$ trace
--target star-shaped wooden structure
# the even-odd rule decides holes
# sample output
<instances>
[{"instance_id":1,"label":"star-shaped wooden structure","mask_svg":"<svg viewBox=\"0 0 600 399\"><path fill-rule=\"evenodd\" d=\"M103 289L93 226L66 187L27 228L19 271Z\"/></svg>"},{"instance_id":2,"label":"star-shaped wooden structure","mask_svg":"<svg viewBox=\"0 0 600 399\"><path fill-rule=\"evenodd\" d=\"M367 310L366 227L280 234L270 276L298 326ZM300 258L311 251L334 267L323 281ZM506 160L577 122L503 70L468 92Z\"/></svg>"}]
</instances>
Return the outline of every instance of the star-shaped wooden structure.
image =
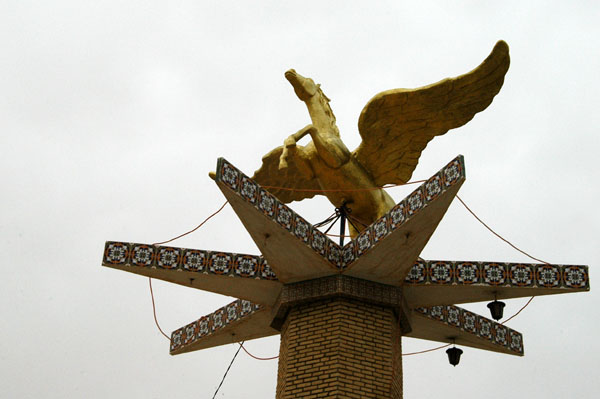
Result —
<instances>
[{"instance_id":1,"label":"star-shaped wooden structure","mask_svg":"<svg viewBox=\"0 0 600 399\"><path fill-rule=\"evenodd\" d=\"M458 156L345 246L341 247L224 159L218 159L216 182L260 250L261 256L110 241L106 243L103 260L105 266L233 297L240 299L173 332L169 351L173 355L240 341L282 334L279 364L277 397L342 397L346 391L358 392L361 397L402 397L400 339L402 335L522 356L524 352L522 334L499 323L461 308L457 304L501 299L589 291L588 266L468 261L422 260L419 256L465 179L464 159Z\"/></svg>"}]
</instances>

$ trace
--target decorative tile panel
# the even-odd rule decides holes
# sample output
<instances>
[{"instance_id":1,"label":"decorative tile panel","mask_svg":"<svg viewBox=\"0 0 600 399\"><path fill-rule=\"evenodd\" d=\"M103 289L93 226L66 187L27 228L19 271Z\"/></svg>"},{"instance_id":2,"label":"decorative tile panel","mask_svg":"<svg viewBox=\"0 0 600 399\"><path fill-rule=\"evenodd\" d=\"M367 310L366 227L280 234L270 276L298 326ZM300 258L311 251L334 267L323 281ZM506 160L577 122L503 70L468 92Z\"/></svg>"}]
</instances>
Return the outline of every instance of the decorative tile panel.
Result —
<instances>
[{"instance_id":1,"label":"decorative tile panel","mask_svg":"<svg viewBox=\"0 0 600 399\"><path fill-rule=\"evenodd\" d=\"M237 300L221 308L209 315L203 317L173 332L171 336L170 352L178 350L185 346L192 344L220 330L238 322L261 309L261 306L245 300Z\"/></svg>"},{"instance_id":2,"label":"decorative tile panel","mask_svg":"<svg viewBox=\"0 0 600 399\"><path fill-rule=\"evenodd\" d=\"M494 263L484 263L482 271L483 281L489 285L503 285L506 281L506 267L504 264Z\"/></svg>"},{"instance_id":3,"label":"decorative tile panel","mask_svg":"<svg viewBox=\"0 0 600 399\"><path fill-rule=\"evenodd\" d=\"M443 168L439 173L442 177L443 185L446 188L451 186L455 184L462 178L464 178L464 159L462 156L458 156Z\"/></svg>"},{"instance_id":4,"label":"decorative tile panel","mask_svg":"<svg viewBox=\"0 0 600 399\"><path fill-rule=\"evenodd\" d=\"M353 262L355 258L354 248L355 247L346 245L343 249L342 254L342 264L344 265L349 264Z\"/></svg>"},{"instance_id":5,"label":"decorative tile panel","mask_svg":"<svg viewBox=\"0 0 600 399\"><path fill-rule=\"evenodd\" d=\"M454 273L456 277L456 282L460 284L474 284L479 282L479 276L480 274L478 265L476 263L468 262L456 262L455 264Z\"/></svg>"},{"instance_id":6,"label":"decorative tile panel","mask_svg":"<svg viewBox=\"0 0 600 399\"><path fill-rule=\"evenodd\" d=\"M155 256L154 248L151 246L143 244L135 244L131 249L129 253L131 254L131 261L132 265L136 266L147 267L153 265L153 263Z\"/></svg>"},{"instance_id":7,"label":"decorative tile panel","mask_svg":"<svg viewBox=\"0 0 600 399\"><path fill-rule=\"evenodd\" d=\"M156 253L157 258L156 262L158 267L168 269L177 269L181 264L181 252L178 248L168 247L162 247L158 249L157 254Z\"/></svg>"},{"instance_id":8,"label":"decorative tile panel","mask_svg":"<svg viewBox=\"0 0 600 399\"><path fill-rule=\"evenodd\" d=\"M235 258L234 268L235 274L241 277L256 277L259 272L259 268L258 261L257 257L246 255L237 255Z\"/></svg>"},{"instance_id":9,"label":"decorative tile panel","mask_svg":"<svg viewBox=\"0 0 600 399\"><path fill-rule=\"evenodd\" d=\"M561 280L561 275L560 271L558 267L554 265L544 265L539 267L536 274L537 285L549 288L555 288L560 286Z\"/></svg>"},{"instance_id":10,"label":"decorative tile panel","mask_svg":"<svg viewBox=\"0 0 600 399\"><path fill-rule=\"evenodd\" d=\"M106 242L102 264L106 266L117 266L136 267L160 269L167 269L177 271L184 271L227 276L268 280L277 280L277 277L263 257L259 256L192 249L146 245L148 244L128 243L110 241Z\"/></svg>"},{"instance_id":11,"label":"decorative tile panel","mask_svg":"<svg viewBox=\"0 0 600 399\"><path fill-rule=\"evenodd\" d=\"M309 243L311 238L310 231L311 226L308 222L301 217L295 214L294 227L294 234L299 238L306 243Z\"/></svg>"},{"instance_id":12,"label":"decorative tile panel","mask_svg":"<svg viewBox=\"0 0 600 399\"><path fill-rule=\"evenodd\" d=\"M589 289L588 266L572 265L558 265L511 263L485 262L437 261L433 260L429 261L418 260L408 273L404 281L405 285L439 285L443 284L456 285L482 285L504 287L531 287L540 288Z\"/></svg>"},{"instance_id":13,"label":"decorative tile panel","mask_svg":"<svg viewBox=\"0 0 600 399\"><path fill-rule=\"evenodd\" d=\"M253 204L257 204L258 194L258 185L253 181L245 176L242 176L241 181L241 185L240 192L241 196L245 198L249 202Z\"/></svg>"},{"instance_id":14,"label":"decorative tile panel","mask_svg":"<svg viewBox=\"0 0 600 399\"><path fill-rule=\"evenodd\" d=\"M514 264L509 266L509 278L512 285L522 287L528 287L532 286L535 279L533 269L530 265L520 264Z\"/></svg>"},{"instance_id":15,"label":"decorative tile panel","mask_svg":"<svg viewBox=\"0 0 600 399\"><path fill-rule=\"evenodd\" d=\"M437 174L432 177L425 183L424 187L425 199L429 202L436 198L442 191L442 174L438 172Z\"/></svg>"},{"instance_id":16,"label":"decorative tile panel","mask_svg":"<svg viewBox=\"0 0 600 399\"><path fill-rule=\"evenodd\" d=\"M427 262L418 260L415 264L409 271L405 279L405 282L415 284L421 284L426 283L427 279Z\"/></svg>"},{"instance_id":17,"label":"decorative tile panel","mask_svg":"<svg viewBox=\"0 0 600 399\"><path fill-rule=\"evenodd\" d=\"M313 227L311 230L311 236L312 238L311 243L311 247L318 253L322 256L325 257L327 253L327 241L330 241L325 234Z\"/></svg>"},{"instance_id":18,"label":"decorative tile panel","mask_svg":"<svg viewBox=\"0 0 600 399\"><path fill-rule=\"evenodd\" d=\"M422 186L421 186L410 195L408 196L407 201L407 216L412 216L422 208L425 206L425 199L424 190Z\"/></svg>"},{"instance_id":19,"label":"decorative tile panel","mask_svg":"<svg viewBox=\"0 0 600 399\"><path fill-rule=\"evenodd\" d=\"M389 216L387 214L372 224L371 228L372 230L372 242L376 243L387 236L390 233L388 220Z\"/></svg>"},{"instance_id":20,"label":"decorative tile panel","mask_svg":"<svg viewBox=\"0 0 600 399\"><path fill-rule=\"evenodd\" d=\"M466 310L455 306L433 306L435 307L421 308L414 309L419 314L429 318L460 329L460 330L478 337L488 340L492 343L506 348L511 351L521 355L523 354L523 339L520 333L505 326Z\"/></svg>"},{"instance_id":21,"label":"decorative tile panel","mask_svg":"<svg viewBox=\"0 0 600 399\"><path fill-rule=\"evenodd\" d=\"M589 279L587 267L583 266L578 266L571 265L563 267L562 277L564 282L564 285L569 288L589 288Z\"/></svg>"},{"instance_id":22,"label":"decorative tile panel","mask_svg":"<svg viewBox=\"0 0 600 399\"><path fill-rule=\"evenodd\" d=\"M276 203L277 201L275 197L263 188L260 187L258 208L269 218L274 218L276 211Z\"/></svg>"},{"instance_id":23,"label":"decorative tile panel","mask_svg":"<svg viewBox=\"0 0 600 399\"><path fill-rule=\"evenodd\" d=\"M183 256L183 267L185 271L205 272L208 261L208 252L199 250L186 250Z\"/></svg>"},{"instance_id":24,"label":"decorative tile panel","mask_svg":"<svg viewBox=\"0 0 600 399\"><path fill-rule=\"evenodd\" d=\"M371 248L373 244L371 234L371 228L367 228L361 232L355 239L356 243L356 253L357 257L358 257L367 252Z\"/></svg>"},{"instance_id":25,"label":"decorative tile panel","mask_svg":"<svg viewBox=\"0 0 600 399\"><path fill-rule=\"evenodd\" d=\"M454 271L452 265L448 262L436 261L431 264L430 270L430 281L435 284L452 284L453 280Z\"/></svg>"}]
</instances>

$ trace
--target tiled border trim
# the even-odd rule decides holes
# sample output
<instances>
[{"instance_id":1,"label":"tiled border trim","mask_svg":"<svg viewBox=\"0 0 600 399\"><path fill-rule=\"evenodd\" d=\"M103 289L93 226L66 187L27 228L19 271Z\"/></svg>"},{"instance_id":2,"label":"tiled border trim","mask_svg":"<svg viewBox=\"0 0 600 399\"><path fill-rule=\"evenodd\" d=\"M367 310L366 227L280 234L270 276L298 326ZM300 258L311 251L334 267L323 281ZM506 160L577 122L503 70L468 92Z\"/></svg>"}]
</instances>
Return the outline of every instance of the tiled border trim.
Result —
<instances>
[{"instance_id":1,"label":"tiled border trim","mask_svg":"<svg viewBox=\"0 0 600 399\"><path fill-rule=\"evenodd\" d=\"M353 277L338 274L331 276L284 285L280 294L273 308L273 321L271 325L274 329L279 329L283 323L290 308L299 304L309 301L316 301L328 298L341 296L379 305L401 309L403 305L402 288L378 283Z\"/></svg>"},{"instance_id":2,"label":"tiled border trim","mask_svg":"<svg viewBox=\"0 0 600 399\"><path fill-rule=\"evenodd\" d=\"M373 223L353 240L342 248L259 185L223 158L218 158L216 181L220 181L274 222L280 225L326 259L338 269L343 270L362 255L373 248L376 244L401 226L413 216L452 186L462 182L465 178L464 157L459 155L378 220Z\"/></svg>"},{"instance_id":3,"label":"tiled border trim","mask_svg":"<svg viewBox=\"0 0 600 399\"><path fill-rule=\"evenodd\" d=\"M214 312L172 332L170 348L170 353L193 344L201 339L218 331L253 314L262 307L249 301L239 299Z\"/></svg>"},{"instance_id":4,"label":"tiled border trim","mask_svg":"<svg viewBox=\"0 0 600 399\"><path fill-rule=\"evenodd\" d=\"M212 251L161 246L154 246L146 244L106 241L102 264L108 266L144 267L149 268L193 272L226 276L260 279L265 280L277 280L277 277L264 258L260 256Z\"/></svg>"},{"instance_id":5,"label":"tiled border trim","mask_svg":"<svg viewBox=\"0 0 600 399\"><path fill-rule=\"evenodd\" d=\"M503 347L517 354L524 355L523 339L522 334L503 325L464 309L454 306L432 306L434 307L420 308L415 309L416 312L429 318L460 329L460 330L474 335L480 338L486 339L492 343Z\"/></svg>"},{"instance_id":6,"label":"tiled border trim","mask_svg":"<svg viewBox=\"0 0 600 399\"><path fill-rule=\"evenodd\" d=\"M587 266L579 265L559 265L516 263L486 262L442 261L431 260L427 261L417 261L405 278L404 284L412 286L423 285L483 285L504 287L553 288L585 290L589 290L589 271Z\"/></svg>"},{"instance_id":7,"label":"tiled border trim","mask_svg":"<svg viewBox=\"0 0 600 399\"><path fill-rule=\"evenodd\" d=\"M364 230L353 240L346 244L342 250L343 263L341 268L346 268L362 255L372 249L380 241L399 228L422 209L432 202L451 187L465 180L464 156L459 155L395 206L387 213Z\"/></svg>"},{"instance_id":8,"label":"tiled border trim","mask_svg":"<svg viewBox=\"0 0 600 399\"><path fill-rule=\"evenodd\" d=\"M261 212L268 218L282 227L326 259L334 266L339 269L343 268L341 247L279 200L223 158L218 158L216 180L221 182Z\"/></svg>"}]
</instances>

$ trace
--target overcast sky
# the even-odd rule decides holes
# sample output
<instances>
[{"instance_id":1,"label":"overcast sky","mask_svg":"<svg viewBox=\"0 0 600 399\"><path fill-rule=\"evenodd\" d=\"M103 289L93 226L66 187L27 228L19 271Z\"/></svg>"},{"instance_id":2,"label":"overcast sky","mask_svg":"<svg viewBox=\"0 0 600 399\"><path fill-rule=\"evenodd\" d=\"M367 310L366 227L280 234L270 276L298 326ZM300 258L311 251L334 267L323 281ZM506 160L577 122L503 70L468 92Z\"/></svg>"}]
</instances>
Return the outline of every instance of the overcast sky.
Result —
<instances>
[{"instance_id":1,"label":"overcast sky","mask_svg":"<svg viewBox=\"0 0 600 399\"><path fill-rule=\"evenodd\" d=\"M208 175L221 155L250 175L260 166L260 157L310 121L307 112L282 74L290 68L315 79L330 98L344 142L353 150L361 141L356 128L360 110L373 95L385 89L418 87L469 71L488 55L496 41L503 38L510 45L511 63L503 88L490 107L467 125L429 143L412 178L426 179L458 154L465 155L467 179L459 194L481 218L516 245L549 263L590 265L593 280L599 259L598 170L600 2L446 1L331 2L131 1L4 1L0 2L0 138L2 186L0 309L3 321L0 337L0 376L2 396L24 398L104 397L211 398L237 347L232 345L171 357L167 340L154 327L147 278L100 267L104 241L117 240L149 243L168 239L195 226L225 201ZM449 366L443 351L404 358L404 390L406 398L462 397L595 398L599 390L598 291L586 293L540 297L508 325L524 334L525 354L522 358L467 348L458 367ZM531 261L490 234L455 201L421 256L427 259ZM157 313L164 330L170 332L230 302L230 298L155 281ZM269 398L275 394L277 361L256 361L241 352L218 395L225 398ZM229 206L196 233L173 243L177 246L258 254L256 247ZM320 198L291 206L314 223L330 215L332 206ZM280 339L274 337L246 343L257 356L276 356ZM435 347L435 342L403 339L404 353ZM508 300L506 314L515 313L528 299ZM399 202L413 188L389 190ZM484 303L465 307L487 316Z\"/></svg>"}]
</instances>

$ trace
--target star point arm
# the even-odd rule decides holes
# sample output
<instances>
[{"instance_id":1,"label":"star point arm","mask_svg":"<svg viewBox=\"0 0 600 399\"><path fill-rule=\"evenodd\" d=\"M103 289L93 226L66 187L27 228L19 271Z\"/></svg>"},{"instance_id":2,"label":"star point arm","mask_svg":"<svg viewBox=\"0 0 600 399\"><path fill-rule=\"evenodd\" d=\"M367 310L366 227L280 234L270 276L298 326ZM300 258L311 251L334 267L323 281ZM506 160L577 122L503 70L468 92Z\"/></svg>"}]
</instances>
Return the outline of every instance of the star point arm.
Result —
<instances>
[{"instance_id":1,"label":"star point arm","mask_svg":"<svg viewBox=\"0 0 600 399\"><path fill-rule=\"evenodd\" d=\"M465 179L464 158L459 155L379 219L373 223L343 248L344 274L389 285L402 285L404 279L437 227Z\"/></svg>"},{"instance_id":2,"label":"star point arm","mask_svg":"<svg viewBox=\"0 0 600 399\"><path fill-rule=\"evenodd\" d=\"M406 335L410 337L467 346L475 348L520 356L524 355L523 339L522 334L501 324L456 306L447 305L443 306L424 307L415 309L412 313L411 322L412 331Z\"/></svg>"},{"instance_id":3,"label":"star point arm","mask_svg":"<svg viewBox=\"0 0 600 399\"><path fill-rule=\"evenodd\" d=\"M259 256L223 252L161 246L156 246L145 244L108 241L105 245L102 264L104 266L211 292L244 299L265 305L270 305L275 302L282 286L264 258Z\"/></svg>"},{"instance_id":4,"label":"star point arm","mask_svg":"<svg viewBox=\"0 0 600 399\"><path fill-rule=\"evenodd\" d=\"M218 159L216 182L256 244L275 272L281 282L287 283L337 274L341 266L341 247L335 243L271 194L224 159Z\"/></svg>"},{"instance_id":5,"label":"star point arm","mask_svg":"<svg viewBox=\"0 0 600 399\"><path fill-rule=\"evenodd\" d=\"M495 262L420 260L414 264L404 281L403 290L410 308L439 305L446 305L534 296L583 292L589 291L589 270L587 266L579 265L563 265Z\"/></svg>"},{"instance_id":6,"label":"star point arm","mask_svg":"<svg viewBox=\"0 0 600 399\"><path fill-rule=\"evenodd\" d=\"M212 313L174 331L171 336L170 354L175 355L222 345L260 338L278 334L278 331L270 327L271 312L269 307L261 306L245 300L237 300Z\"/></svg>"}]
</instances>

